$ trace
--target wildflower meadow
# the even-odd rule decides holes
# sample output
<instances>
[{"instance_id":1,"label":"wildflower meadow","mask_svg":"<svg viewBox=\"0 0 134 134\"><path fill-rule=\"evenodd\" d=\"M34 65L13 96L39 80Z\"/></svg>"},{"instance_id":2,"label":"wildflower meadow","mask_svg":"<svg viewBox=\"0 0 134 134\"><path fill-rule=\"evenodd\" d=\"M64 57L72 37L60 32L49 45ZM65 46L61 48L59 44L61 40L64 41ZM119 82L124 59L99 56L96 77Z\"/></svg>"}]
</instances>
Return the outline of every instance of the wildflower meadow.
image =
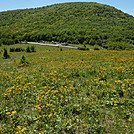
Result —
<instances>
[{"instance_id":1,"label":"wildflower meadow","mask_svg":"<svg viewBox=\"0 0 134 134\"><path fill-rule=\"evenodd\" d=\"M80 134L105 134L109 133L120 134L134 134L134 51L111 51L105 50L87 51L75 50L63 48L61 52L59 47L37 46L36 48L36 52L28 53L24 52L10 52L10 58L6 59L2 58L2 50L0 55L0 129L0 133L3 134L55 134L71 134L75 133ZM24 63L26 59L27 63Z\"/></svg>"}]
</instances>

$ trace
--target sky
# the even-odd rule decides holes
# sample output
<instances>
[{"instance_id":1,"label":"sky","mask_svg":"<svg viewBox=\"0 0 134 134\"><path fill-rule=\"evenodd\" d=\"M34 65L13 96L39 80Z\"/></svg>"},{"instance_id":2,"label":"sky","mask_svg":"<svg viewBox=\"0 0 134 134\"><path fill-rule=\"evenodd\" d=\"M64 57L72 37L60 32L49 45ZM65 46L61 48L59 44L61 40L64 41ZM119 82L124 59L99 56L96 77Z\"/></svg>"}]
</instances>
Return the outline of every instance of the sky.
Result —
<instances>
[{"instance_id":1,"label":"sky","mask_svg":"<svg viewBox=\"0 0 134 134\"><path fill-rule=\"evenodd\" d=\"M49 5L61 3L72 2L95 2L103 4L106 4L114 7L120 10L133 16L134 16L134 0L0 0L0 12L10 10L22 9L33 8L41 7Z\"/></svg>"}]
</instances>

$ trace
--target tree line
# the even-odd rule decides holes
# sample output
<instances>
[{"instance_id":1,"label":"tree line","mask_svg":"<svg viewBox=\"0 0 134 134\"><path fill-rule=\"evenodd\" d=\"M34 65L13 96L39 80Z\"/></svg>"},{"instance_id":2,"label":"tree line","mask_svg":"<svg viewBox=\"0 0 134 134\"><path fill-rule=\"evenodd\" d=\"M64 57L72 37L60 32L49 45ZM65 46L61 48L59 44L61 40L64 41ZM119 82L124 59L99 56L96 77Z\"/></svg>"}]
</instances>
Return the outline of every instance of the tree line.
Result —
<instances>
[{"instance_id":1,"label":"tree line","mask_svg":"<svg viewBox=\"0 0 134 134\"><path fill-rule=\"evenodd\" d=\"M124 13L116 8L101 4L96 3L84 2L79 2L75 3L70 3L58 4L35 9L19 10L3 12L0 13L0 44L8 45L18 43L25 40L28 41L41 41L39 40L49 41L66 42L74 44L85 44L95 46L93 45L98 45L103 47L107 49L133 49L134 45L134 27L133 23L134 21L134 17Z\"/></svg>"}]
</instances>

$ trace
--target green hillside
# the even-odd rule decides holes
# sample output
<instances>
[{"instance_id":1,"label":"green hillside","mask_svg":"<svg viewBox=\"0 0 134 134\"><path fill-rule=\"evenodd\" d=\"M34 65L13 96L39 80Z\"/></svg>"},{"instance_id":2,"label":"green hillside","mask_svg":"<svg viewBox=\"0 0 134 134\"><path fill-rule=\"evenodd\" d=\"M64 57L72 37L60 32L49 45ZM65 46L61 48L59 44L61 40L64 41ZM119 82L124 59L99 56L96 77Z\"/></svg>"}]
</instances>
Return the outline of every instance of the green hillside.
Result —
<instances>
[{"instance_id":1,"label":"green hillside","mask_svg":"<svg viewBox=\"0 0 134 134\"><path fill-rule=\"evenodd\" d=\"M127 14L113 7L106 5L96 3L86 2L77 2L73 3L69 3L57 4L40 8L20 10L0 12L0 44L13 44L18 42L22 40L33 41L46 40L72 43L79 44L85 44L94 45L96 44L105 48L112 49L134 49L134 17Z\"/></svg>"}]
</instances>

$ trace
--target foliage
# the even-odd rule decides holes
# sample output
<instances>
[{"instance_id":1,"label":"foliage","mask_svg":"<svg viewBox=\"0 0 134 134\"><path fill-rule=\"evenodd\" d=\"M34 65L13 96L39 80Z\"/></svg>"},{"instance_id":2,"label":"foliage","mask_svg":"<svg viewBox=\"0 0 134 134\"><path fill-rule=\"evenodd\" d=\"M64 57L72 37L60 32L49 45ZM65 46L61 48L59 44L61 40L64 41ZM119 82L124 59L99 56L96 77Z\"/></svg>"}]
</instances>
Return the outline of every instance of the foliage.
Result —
<instances>
[{"instance_id":1,"label":"foliage","mask_svg":"<svg viewBox=\"0 0 134 134\"><path fill-rule=\"evenodd\" d=\"M29 64L29 63L25 56L23 54L20 60L19 67L28 66Z\"/></svg>"},{"instance_id":2,"label":"foliage","mask_svg":"<svg viewBox=\"0 0 134 134\"><path fill-rule=\"evenodd\" d=\"M31 46L27 46L26 51L24 48L20 47L15 47L17 48L12 47L10 48L10 52L24 52L22 51L31 52L36 52L35 46L33 45Z\"/></svg>"},{"instance_id":3,"label":"foliage","mask_svg":"<svg viewBox=\"0 0 134 134\"><path fill-rule=\"evenodd\" d=\"M94 45L93 48L95 50L100 50L99 46L98 45Z\"/></svg>"},{"instance_id":4,"label":"foliage","mask_svg":"<svg viewBox=\"0 0 134 134\"><path fill-rule=\"evenodd\" d=\"M63 51L61 47L60 50L61 51Z\"/></svg>"},{"instance_id":5,"label":"foliage","mask_svg":"<svg viewBox=\"0 0 134 134\"><path fill-rule=\"evenodd\" d=\"M4 51L3 56L5 59L10 58L10 57L6 48L4 48Z\"/></svg>"},{"instance_id":6,"label":"foliage","mask_svg":"<svg viewBox=\"0 0 134 134\"><path fill-rule=\"evenodd\" d=\"M34 45L30 46L32 47L28 46L27 45L26 52L30 52L28 53L32 52L36 52L35 47Z\"/></svg>"},{"instance_id":7,"label":"foliage","mask_svg":"<svg viewBox=\"0 0 134 134\"><path fill-rule=\"evenodd\" d=\"M15 47L17 48L11 47L10 50L10 52L22 52L26 50L21 47Z\"/></svg>"},{"instance_id":8,"label":"foliage","mask_svg":"<svg viewBox=\"0 0 134 134\"><path fill-rule=\"evenodd\" d=\"M68 50L63 47L64 51L59 51L59 48L44 46L37 46L37 53L27 53L23 52L19 53L15 52L10 54L13 58L5 60L0 57L0 103L0 134L11 133L46 133L107 133L133 133L134 127L134 113L133 109L134 105L134 72L133 59L134 51L112 51L108 50L92 51ZM24 64L27 56L31 62L29 66L18 67L19 57L23 54L21 60Z\"/></svg>"},{"instance_id":9,"label":"foliage","mask_svg":"<svg viewBox=\"0 0 134 134\"><path fill-rule=\"evenodd\" d=\"M51 41L66 42L76 44L88 44L93 46L96 45L103 46L106 48L111 49L113 48L117 50L119 48L124 50L124 46L122 47L123 43L128 44L125 49L134 49L134 37L133 35L134 31L134 27L133 23L134 21L134 17L127 14L113 7L106 5L96 3L86 2L76 2L72 3L57 4L40 8L20 10L9 11L5 12L0 12L0 44L4 44L7 45L17 43L22 40L33 41L38 41L42 40L47 41ZM113 47L111 43L115 43L118 47Z\"/></svg>"},{"instance_id":10,"label":"foliage","mask_svg":"<svg viewBox=\"0 0 134 134\"><path fill-rule=\"evenodd\" d=\"M36 52L35 46L33 44L31 47L31 52Z\"/></svg>"},{"instance_id":11,"label":"foliage","mask_svg":"<svg viewBox=\"0 0 134 134\"><path fill-rule=\"evenodd\" d=\"M31 50L29 46L26 48L26 52L29 52L30 54Z\"/></svg>"},{"instance_id":12,"label":"foliage","mask_svg":"<svg viewBox=\"0 0 134 134\"><path fill-rule=\"evenodd\" d=\"M89 48L85 47L78 47L78 50L89 50Z\"/></svg>"},{"instance_id":13,"label":"foliage","mask_svg":"<svg viewBox=\"0 0 134 134\"><path fill-rule=\"evenodd\" d=\"M8 45L15 44L15 41L13 39L1 38L0 40L0 44ZM16 41L16 43L17 43L17 42Z\"/></svg>"},{"instance_id":14,"label":"foliage","mask_svg":"<svg viewBox=\"0 0 134 134\"><path fill-rule=\"evenodd\" d=\"M122 42L111 42L111 41L103 45L103 47L109 50L134 50L134 46L128 43L125 43L121 41Z\"/></svg>"}]
</instances>

